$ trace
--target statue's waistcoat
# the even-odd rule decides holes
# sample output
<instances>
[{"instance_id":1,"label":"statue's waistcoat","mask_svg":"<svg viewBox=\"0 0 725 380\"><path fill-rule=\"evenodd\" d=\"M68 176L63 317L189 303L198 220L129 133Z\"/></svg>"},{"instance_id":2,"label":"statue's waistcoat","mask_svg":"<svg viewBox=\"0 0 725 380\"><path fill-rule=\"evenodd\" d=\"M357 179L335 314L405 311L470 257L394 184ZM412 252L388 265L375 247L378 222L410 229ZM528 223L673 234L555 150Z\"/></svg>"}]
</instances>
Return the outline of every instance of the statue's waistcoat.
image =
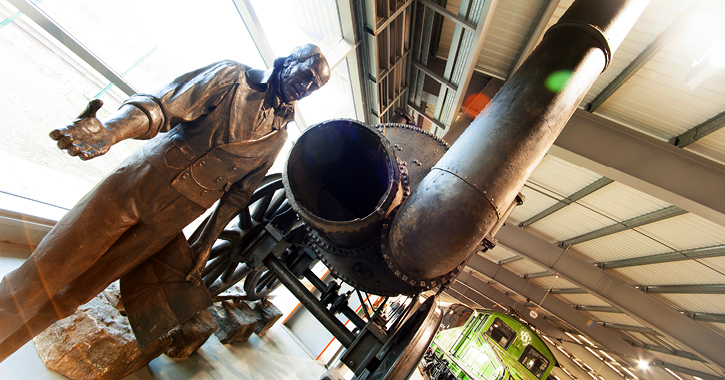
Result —
<instances>
[{"instance_id":1,"label":"statue's waistcoat","mask_svg":"<svg viewBox=\"0 0 725 380\"><path fill-rule=\"evenodd\" d=\"M234 95L223 101L209 117L176 127L155 142L148 143L144 148L144 153L149 163L165 177L174 189L187 198L204 207L209 208L235 183L252 171L264 165L270 160L274 160L286 140L286 128L281 128L257 139L251 139L254 119L261 109L264 98L264 93L249 88L246 81L242 81L240 90L236 90ZM230 137L242 139L237 141L227 142Z\"/></svg>"}]
</instances>

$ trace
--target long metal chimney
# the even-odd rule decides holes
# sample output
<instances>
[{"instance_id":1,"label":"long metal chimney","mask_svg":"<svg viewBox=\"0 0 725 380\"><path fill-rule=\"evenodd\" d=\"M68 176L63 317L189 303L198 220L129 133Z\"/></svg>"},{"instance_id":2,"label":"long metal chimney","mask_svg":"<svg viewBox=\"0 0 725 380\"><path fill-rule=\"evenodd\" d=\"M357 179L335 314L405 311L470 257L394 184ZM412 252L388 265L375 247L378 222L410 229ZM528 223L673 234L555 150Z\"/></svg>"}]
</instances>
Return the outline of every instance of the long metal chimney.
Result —
<instances>
[{"instance_id":1,"label":"long metal chimney","mask_svg":"<svg viewBox=\"0 0 725 380\"><path fill-rule=\"evenodd\" d=\"M399 209L391 224L387 237L390 256L406 277L422 280L449 275L465 264L474 250L494 227L502 223L516 196L534 169L538 165L597 77L607 66L611 57L647 4L649 0L576 0L555 26L550 28L537 48L506 83L488 106L472 123Z\"/></svg>"}]
</instances>

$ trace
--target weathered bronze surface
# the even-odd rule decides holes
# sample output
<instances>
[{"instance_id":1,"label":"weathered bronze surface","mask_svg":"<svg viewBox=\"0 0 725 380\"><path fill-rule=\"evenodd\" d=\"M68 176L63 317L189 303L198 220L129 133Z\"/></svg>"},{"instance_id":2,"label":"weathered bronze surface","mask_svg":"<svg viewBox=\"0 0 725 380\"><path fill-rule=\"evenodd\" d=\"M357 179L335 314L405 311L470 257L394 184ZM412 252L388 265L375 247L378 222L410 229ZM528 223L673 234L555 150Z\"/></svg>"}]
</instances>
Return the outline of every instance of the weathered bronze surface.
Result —
<instances>
[{"instance_id":1,"label":"weathered bronze surface","mask_svg":"<svg viewBox=\"0 0 725 380\"><path fill-rule=\"evenodd\" d=\"M129 138L146 139L163 134L127 160L89 193L61 219L21 267L5 276L0 285L0 360L4 359L55 321L72 314L77 307L91 299L113 281L126 275L164 249L175 239L183 239L180 231L221 198L219 205L191 248L197 255L190 269L180 277L199 285L199 271L204 265L216 238L230 220L248 201L252 193L274 161L286 138L286 124L293 119L295 101L310 94L330 80L330 68L316 45L295 48L290 56L277 59L273 68L266 71L256 70L232 61L219 62L183 75L153 94L137 94L128 99L111 119L101 123L94 115L101 101L92 101L87 110L68 126L51 132L59 147L85 160L104 154L116 142ZM176 315L186 314L173 310Z\"/></svg>"}]
</instances>

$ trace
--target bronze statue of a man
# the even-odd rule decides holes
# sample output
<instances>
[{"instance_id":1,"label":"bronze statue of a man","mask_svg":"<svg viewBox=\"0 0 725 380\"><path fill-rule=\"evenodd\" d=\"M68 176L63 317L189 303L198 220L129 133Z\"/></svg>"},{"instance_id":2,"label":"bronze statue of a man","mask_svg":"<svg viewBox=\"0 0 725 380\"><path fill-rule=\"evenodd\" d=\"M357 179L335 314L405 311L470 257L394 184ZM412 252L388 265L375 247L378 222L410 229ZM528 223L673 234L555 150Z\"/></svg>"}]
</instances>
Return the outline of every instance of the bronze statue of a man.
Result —
<instances>
[{"instance_id":1,"label":"bronze statue of a man","mask_svg":"<svg viewBox=\"0 0 725 380\"><path fill-rule=\"evenodd\" d=\"M276 59L273 68L266 71L251 69L237 62L222 61L183 75L153 94L136 94L124 102L116 115L103 123L94 117L101 101L91 102L88 109L70 125L50 133L60 148L85 160L104 154L115 143L127 138L148 139L165 132L128 159L100 183L60 220L24 263L0 282L0 362L58 319L65 318L104 289L168 245L183 239L182 229L220 200L197 243L192 247L196 254L193 267L186 277L187 281L197 282L215 239L224 227L247 203L252 193L273 163L286 139L286 124L293 119L295 102L321 87L330 79L330 69L319 48L313 45L294 48L290 56Z\"/></svg>"}]
</instances>

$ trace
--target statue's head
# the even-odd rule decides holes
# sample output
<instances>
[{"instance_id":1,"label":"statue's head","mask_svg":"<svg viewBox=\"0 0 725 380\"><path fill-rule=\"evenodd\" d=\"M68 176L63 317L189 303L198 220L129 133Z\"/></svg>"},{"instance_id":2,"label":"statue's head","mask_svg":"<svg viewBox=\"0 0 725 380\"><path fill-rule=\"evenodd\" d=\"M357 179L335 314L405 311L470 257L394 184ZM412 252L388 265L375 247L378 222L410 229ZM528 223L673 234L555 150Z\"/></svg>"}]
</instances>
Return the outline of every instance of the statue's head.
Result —
<instances>
[{"instance_id":1,"label":"statue's head","mask_svg":"<svg viewBox=\"0 0 725 380\"><path fill-rule=\"evenodd\" d=\"M319 47L311 44L307 44L293 49L290 55L286 57L277 58L274 63L274 68L277 75L277 80L276 89L283 102L290 102L298 100L305 97L325 84L330 79L330 69L326 60Z\"/></svg>"}]
</instances>

